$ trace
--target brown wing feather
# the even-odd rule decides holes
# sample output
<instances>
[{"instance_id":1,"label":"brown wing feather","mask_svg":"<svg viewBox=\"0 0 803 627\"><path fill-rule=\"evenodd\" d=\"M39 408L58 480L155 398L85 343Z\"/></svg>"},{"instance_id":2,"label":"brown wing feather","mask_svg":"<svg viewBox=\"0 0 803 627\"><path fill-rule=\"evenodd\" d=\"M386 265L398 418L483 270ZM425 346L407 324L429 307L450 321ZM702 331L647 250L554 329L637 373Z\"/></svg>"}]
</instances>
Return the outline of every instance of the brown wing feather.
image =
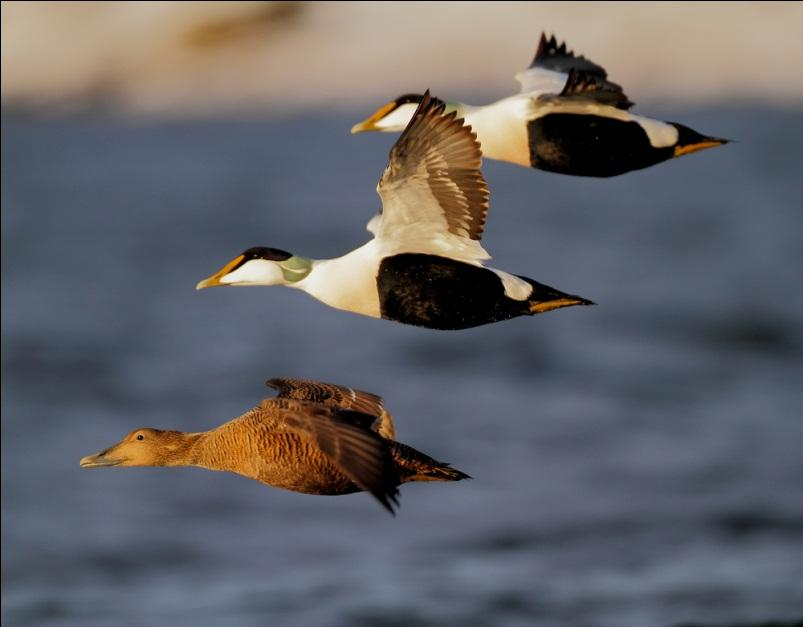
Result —
<instances>
[{"instance_id":1,"label":"brown wing feather","mask_svg":"<svg viewBox=\"0 0 803 627\"><path fill-rule=\"evenodd\" d=\"M352 410L379 416L384 410L382 398L372 393L329 383L308 380L288 378L273 378L266 381L266 385L279 391L277 397L283 397L311 401L329 406Z\"/></svg>"},{"instance_id":2,"label":"brown wing feather","mask_svg":"<svg viewBox=\"0 0 803 627\"><path fill-rule=\"evenodd\" d=\"M291 404L283 415L283 422L285 427L313 441L324 455L342 472L361 489L371 493L385 508L394 514L394 506L398 506L398 477L394 469L394 465L385 442L381 437L372 431L356 426L348 416L341 416L337 409L315 406L301 402L294 412Z\"/></svg>"},{"instance_id":3,"label":"brown wing feather","mask_svg":"<svg viewBox=\"0 0 803 627\"><path fill-rule=\"evenodd\" d=\"M266 385L278 391L277 398L287 398L317 403L330 407L334 407L353 411L378 417L371 428L385 438L393 438L395 434L391 414L386 411L381 397L372 393L329 383L308 380L288 378L273 378L266 381Z\"/></svg>"},{"instance_id":4,"label":"brown wing feather","mask_svg":"<svg viewBox=\"0 0 803 627\"><path fill-rule=\"evenodd\" d=\"M420 205L415 186L426 186L437 201L450 233L475 240L481 239L487 217L489 198L488 187L480 170L481 162L480 145L470 127L463 124L463 119L456 119L456 112L444 114L445 104L431 97L427 91L408 125L390 152L389 163L379 183L378 190L383 199L383 226L386 219L390 223L408 223L437 218L425 214L434 210Z\"/></svg>"}]
</instances>

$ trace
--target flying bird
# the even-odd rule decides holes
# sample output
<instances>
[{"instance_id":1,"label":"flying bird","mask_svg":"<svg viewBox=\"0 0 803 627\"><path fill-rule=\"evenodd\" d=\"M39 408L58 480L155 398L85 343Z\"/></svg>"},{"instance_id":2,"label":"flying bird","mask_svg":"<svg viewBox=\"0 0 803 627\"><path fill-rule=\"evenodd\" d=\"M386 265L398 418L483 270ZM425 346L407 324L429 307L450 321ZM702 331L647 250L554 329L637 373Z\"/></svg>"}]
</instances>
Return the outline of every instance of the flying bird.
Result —
<instances>
[{"instance_id":1,"label":"flying bird","mask_svg":"<svg viewBox=\"0 0 803 627\"><path fill-rule=\"evenodd\" d=\"M197 289L215 286L260 286L283 285L301 290L333 308L433 329L461 329L570 306L594 304L583 297L563 292L532 279L484 266L490 256L480 243L487 216L489 201L488 187L480 170L481 154L476 135L453 112L444 114L444 104L425 92L405 130L390 151L389 162L376 188L382 200L382 211L367 224L374 239L343 256L319 261L270 247L249 248L211 276L197 283Z\"/></svg>"},{"instance_id":2,"label":"flying bird","mask_svg":"<svg viewBox=\"0 0 803 627\"><path fill-rule=\"evenodd\" d=\"M148 466L193 466L212 470L236 473L272 486L302 493L321 495L342 495L363 491L370 492L391 514L398 505L398 485L418 481L459 481L469 476L410 447L396 441L392 417L385 409L381 398L371 393L327 383L297 379L277 378L268 380L265 384L279 391L277 396L263 400L259 405L235 419L209 431L190 433L149 428L135 429L116 444L96 454L81 458L80 465L85 468Z\"/></svg>"},{"instance_id":3,"label":"flying bird","mask_svg":"<svg viewBox=\"0 0 803 627\"><path fill-rule=\"evenodd\" d=\"M634 114L628 111L634 104L625 94L621 86L608 80L606 69L568 49L566 45L543 33L531 66L515 75L521 86L521 92L483 107L454 102L446 104L446 111L456 111L476 133L485 157L561 174L595 177L610 177L651 166L663 161L727 143L725 139L703 135L681 124L662 121ZM352 127L352 133L367 131L402 131L424 96L417 94L406 94L384 105L368 118Z\"/></svg>"}]
</instances>

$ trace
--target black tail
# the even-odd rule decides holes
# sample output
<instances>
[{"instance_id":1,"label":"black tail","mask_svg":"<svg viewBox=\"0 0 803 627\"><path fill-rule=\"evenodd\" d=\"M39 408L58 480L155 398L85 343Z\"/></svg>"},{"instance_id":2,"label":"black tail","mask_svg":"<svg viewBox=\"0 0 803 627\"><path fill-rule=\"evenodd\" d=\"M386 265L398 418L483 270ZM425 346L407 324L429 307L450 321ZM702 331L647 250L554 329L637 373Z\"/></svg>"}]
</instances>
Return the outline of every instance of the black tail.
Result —
<instances>
[{"instance_id":1,"label":"black tail","mask_svg":"<svg viewBox=\"0 0 803 627\"><path fill-rule=\"evenodd\" d=\"M566 293L560 291L547 285L539 283L526 277L520 277L530 283L533 287L533 291L528 299L529 313L533 315L550 311L556 309L578 305L596 305L593 301L584 298L580 296Z\"/></svg>"},{"instance_id":2,"label":"black tail","mask_svg":"<svg viewBox=\"0 0 803 627\"><path fill-rule=\"evenodd\" d=\"M678 130L678 139L674 147L674 151L673 156L678 157L695 152L729 143L731 140L703 135L686 126L676 123L669 123Z\"/></svg>"}]
</instances>

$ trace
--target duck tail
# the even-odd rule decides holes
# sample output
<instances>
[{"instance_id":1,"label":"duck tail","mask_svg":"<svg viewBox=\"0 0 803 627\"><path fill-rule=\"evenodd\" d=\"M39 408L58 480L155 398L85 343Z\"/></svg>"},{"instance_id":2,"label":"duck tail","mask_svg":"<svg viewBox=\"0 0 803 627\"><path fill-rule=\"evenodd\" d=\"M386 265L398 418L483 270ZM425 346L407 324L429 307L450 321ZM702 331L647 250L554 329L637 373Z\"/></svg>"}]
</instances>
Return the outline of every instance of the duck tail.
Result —
<instances>
[{"instance_id":1,"label":"duck tail","mask_svg":"<svg viewBox=\"0 0 803 627\"><path fill-rule=\"evenodd\" d=\"M727 139L703 135L686 126L676 123L669 123L678 130L678 139L674 147L673 157L679 157L706 149L730 143L732 141Z\"/></svg>"},{"instance_id":2,"label":"duck tail","mask_svg":"<svg viewBox=\"0 0 803 627\"><path fill-rule=\"evenodd\" d=\"M530 279L524 278L533 286L533 290L528 299L529 314L533 315L543 313L561 308L579 305L594 305L594 302L577 295L565 293L549 286Z\"/></svg>"},{"instance_id":3,"label":"duck tail","mask_svg":"<svg viewBox=\"0 0 803 627\"><path fill-rule=\"evenodd\" d=\"M409 446L396 442L390 442L390 451L398 470L401 483L427 481L458 481L471 478L469 475L451 467L448 463L440 462Z\"/></svg>"}]
</instances>

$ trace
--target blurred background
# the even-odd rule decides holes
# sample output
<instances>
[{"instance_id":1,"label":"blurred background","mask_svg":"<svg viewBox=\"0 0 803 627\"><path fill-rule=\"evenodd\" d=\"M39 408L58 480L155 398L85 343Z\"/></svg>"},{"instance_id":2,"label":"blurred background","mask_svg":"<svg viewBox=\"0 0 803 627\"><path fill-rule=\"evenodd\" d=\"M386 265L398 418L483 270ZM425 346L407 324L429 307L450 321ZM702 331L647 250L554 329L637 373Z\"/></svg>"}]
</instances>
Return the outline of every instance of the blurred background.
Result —
<instances>
[{"instance_id":1,"label":"blurred background","mask_svg":"<svg viewBox=\"0 0 803 627\"><path fill-rule=\"evenodd\" d=\"M616 627L792 624L803 617L803 300L800 269L803 265L803 6L799 3L555 3L3 2L2 12L2 619L15 626L568 626ZM350 126L398 94L431 88L437 96L480 104L515 92L513 74L528 65L542 29L603 66L637 104L635 112L681 123L736 143L608 180L572 178L491 162L483 164L493 197L485 241L498 266L591 298L600 304L458 332L428 331L332 310L291 289L194 290L195 283L247 247L263 244L318 258L340 255L365 241L364 225L380 205L374 189L395 135L349 135ZM472 482L403 486L401 511L393 519L365 494L333 498L290 494L232 475L189 469L81 470L78 459L108 446L137 426L203 431L241 414L268 394L261 382L274 375L317 378L381 393L396 418L399 439L472 474Z\"/></svg>"}]
</instances>

